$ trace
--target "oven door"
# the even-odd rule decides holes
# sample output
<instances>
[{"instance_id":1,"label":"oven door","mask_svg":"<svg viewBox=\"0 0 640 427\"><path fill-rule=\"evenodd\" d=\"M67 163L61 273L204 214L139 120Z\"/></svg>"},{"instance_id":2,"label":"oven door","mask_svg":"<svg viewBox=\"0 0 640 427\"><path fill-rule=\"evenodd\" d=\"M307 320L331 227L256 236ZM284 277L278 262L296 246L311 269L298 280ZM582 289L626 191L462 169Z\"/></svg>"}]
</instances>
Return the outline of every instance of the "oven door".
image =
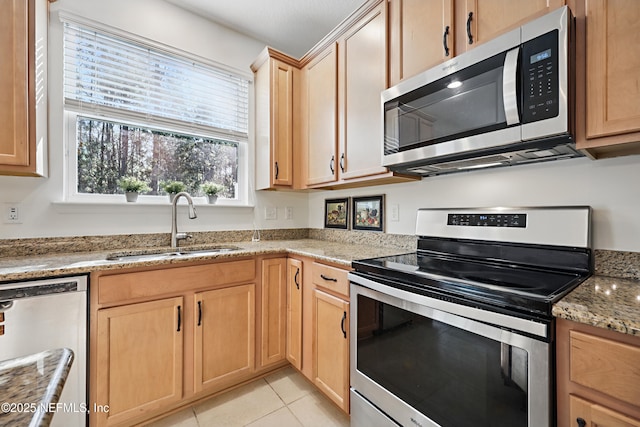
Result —
<instances>
[{"instance_id":1,"label":"oven door","mask_svg":"<svg viewBox=\"0 0 640 427\"><path fill-rule=\"evenodd\" d=\"M477 321L485 311L411 293L350 274L351 282L351 340L351 392L358 404L352 406L352 426L387 425L391 420L403 426L482 427L550 427L552 416L551 345L543 340L539 340L488 323ZM370 424L378 417L379 423Z\"/></svg>"}]
</instances>

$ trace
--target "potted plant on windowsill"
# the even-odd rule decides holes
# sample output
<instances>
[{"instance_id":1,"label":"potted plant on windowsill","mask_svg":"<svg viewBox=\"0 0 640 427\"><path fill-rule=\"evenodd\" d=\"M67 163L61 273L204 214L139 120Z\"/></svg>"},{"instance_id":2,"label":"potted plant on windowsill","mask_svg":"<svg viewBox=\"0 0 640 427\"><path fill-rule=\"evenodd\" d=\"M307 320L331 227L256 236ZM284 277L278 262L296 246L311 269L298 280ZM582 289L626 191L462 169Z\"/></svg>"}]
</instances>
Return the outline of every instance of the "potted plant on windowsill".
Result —
<instances>
[{"instance_id":1,"label":"potted plant on windowsill","mask_svg":"<svg viewBox=\"0 0 640 427\"><path fill-rule=\"evenodd\" d=\"M224 190L224 186L220 184L213 182L206 182L201 185L202 190L207 196L209 204L215 204L217 200L219 193Z\"/></svg>"},{"instance_id":2,"label":"potted plant on windowsill","mask_svg":"<svg viewBox=\"0 0 640 427\"><path fill-rule=\"evenodd\" d=\"M139 194L150 191L150 188L145 181L143 181L133 176L126 176L121 178L118 182L119 187L124 191L127 202L136 202Z\"/></svg>"},{"instance_id":3,"label":"potted plant on windowsill","mask_svg":"<svg viewBox=\"0 0 640 427\"><path fill-rule=\"evenodd\" d=\"M183 182L179 181L174 181L170 180L162 182L160 186L162 190L169 194L170 203L172 203L174 198L177 194L186 190L186 186Z\"/></svg>"}]
</instances>

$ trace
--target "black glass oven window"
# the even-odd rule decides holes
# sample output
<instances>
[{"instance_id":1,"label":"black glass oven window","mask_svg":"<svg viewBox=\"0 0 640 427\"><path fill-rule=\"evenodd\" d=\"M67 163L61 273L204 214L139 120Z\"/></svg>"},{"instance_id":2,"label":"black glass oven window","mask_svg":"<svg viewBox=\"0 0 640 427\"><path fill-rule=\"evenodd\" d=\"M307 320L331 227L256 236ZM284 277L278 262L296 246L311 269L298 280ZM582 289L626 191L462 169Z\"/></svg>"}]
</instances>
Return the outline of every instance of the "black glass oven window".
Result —
<instances>
[{"instance_id":1,"label":"black glass oven window","mask_svg":"<svg viewBox=\"0 0 640 427\"><path fill-rule=\"evenodd\" d=\"M522 349L504 344L420 315L358 295L357 369L408 404L443 427L526 427L527 423L528 353Z\"/></svg>"},{"instance_id":2,"label":"black glass oven window","mask_svg":"<svg viewBox=\"0 0 640 427\"><path fill-rule=\"evenodd\" d=\"M401 96L385 104L385 153L388 154L459 138L473 134L486 132L506 127L503 98L503 66L505 54L500 54Z\"/></svg>"}]
</instances>

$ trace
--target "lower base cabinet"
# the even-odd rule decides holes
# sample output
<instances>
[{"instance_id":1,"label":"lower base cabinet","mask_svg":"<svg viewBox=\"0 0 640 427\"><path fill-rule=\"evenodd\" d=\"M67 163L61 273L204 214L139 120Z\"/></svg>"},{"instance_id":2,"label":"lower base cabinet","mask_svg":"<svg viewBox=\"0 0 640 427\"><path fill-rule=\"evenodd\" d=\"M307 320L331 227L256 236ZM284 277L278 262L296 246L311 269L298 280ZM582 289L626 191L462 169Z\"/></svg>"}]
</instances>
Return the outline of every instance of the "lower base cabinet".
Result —
<instances>
[{"instance_id":1,"label":"lower base cabinet","mask_svg":"<svg viewBox=\"0 0 640 427\"><path fill-rule=\"evenodd\" d=\"M194 342L195 392L209 389L220 389L226 385L230 385L239 378L249 375L255 371L255 284L247 284L197 293L194 298L195 303L194 330Z\"/></svg>"},{"instance_id":2,"label":"lower base cabinet","mask_svg":"<svg viewBox=\"0 0 640 427\"><path fill-rule=\"evenodd\" d=\"M558 427L640 427L640 337L557 318L556 327L556 343L557 399Z\"/></svg>"},{"instance_id":3,"label":"lower base cabinet","mask_svg":"<svg viewBox=\"0 0 640 427\"><path fill-rule=\"evenodd\" d=\"M274 261L257 257L184 266L98 272L92 274L90 345L89 405L104 409L89 414L91 427L137 425L176 409L225 390L285 365L284 339L285 283L286 258L281 257ZM270 359L257 362L268 353ZM259 271L272 273L262 275Z\"/></svg>"},{"instance_id":4,"label":"lower base cabinet","mask_svg":"<svg viewBox=\"0 0 640 427\"><path fill-rule=\"evenodd\" d=\"M346 412L349 413L349 302L315 288L314 293L313 342L314 346L313 359L313 381L320 390Z\"/></svg>"},{"instance_id":5,"label":"lower base cabinet","mask_svg":"<svg viewBox=\"0 0 640 427\"><path fill-rule=\"evenodd\" d=\"M97 322L97 343L99 350L97 357L98 366L106 368L98 370L96 404L103 408L108 406L109 410L96 413L98 425L117 425L146 412L150 412L180 401L183 395L183 359L184 325L182 315L184 308L184 301L182 297L176 297L150 302L127 305L98 311Z\"/></svg>"}]
</instances>

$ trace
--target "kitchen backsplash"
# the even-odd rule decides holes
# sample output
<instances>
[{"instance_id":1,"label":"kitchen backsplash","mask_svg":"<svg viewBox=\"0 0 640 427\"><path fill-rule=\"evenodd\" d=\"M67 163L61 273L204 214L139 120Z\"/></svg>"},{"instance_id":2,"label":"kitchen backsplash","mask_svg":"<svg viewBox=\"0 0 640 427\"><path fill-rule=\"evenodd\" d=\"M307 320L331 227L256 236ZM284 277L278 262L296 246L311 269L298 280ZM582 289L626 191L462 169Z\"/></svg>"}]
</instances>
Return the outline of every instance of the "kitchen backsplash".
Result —
<instances>
[{"instance_id":1,"label":"kitchen backsplash","mask_svg":"<svg viewBox=\"0 0 640 427\"><path fill-rule=\"evenodd\" d=\"M62 237L14 239L0 239L0 258L98 251L109 251L127 249L165 247L170 246L170 235L166 233L142 234ZM388 247L404 249L408 252L416 249L416 236L409 235L326 229L315 229L301 228L299 229L267 229L259 231L261 240L288 240L311 239L374 247ZM595 274L605 276L640 280L640 252L629 252L606 250L595 250ZM235 242L250 241L254 234L253 229L232 231L191 232L192 237L185 246L216 244Z\"/></svg>"}]
</instances>

